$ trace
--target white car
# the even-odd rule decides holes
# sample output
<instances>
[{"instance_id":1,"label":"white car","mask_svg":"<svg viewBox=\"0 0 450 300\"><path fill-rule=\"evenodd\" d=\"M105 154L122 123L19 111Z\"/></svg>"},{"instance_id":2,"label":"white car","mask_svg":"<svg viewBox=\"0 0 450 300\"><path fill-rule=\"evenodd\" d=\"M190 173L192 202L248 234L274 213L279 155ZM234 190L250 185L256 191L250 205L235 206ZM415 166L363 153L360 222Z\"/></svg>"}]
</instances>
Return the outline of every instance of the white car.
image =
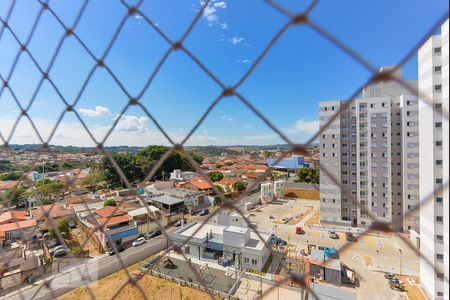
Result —
<instances>
[{"instance_id":1,"label":"white car","mask_svg":"<svg viewBox=\"0 0 450 300\"><path fill-rule=\"evenodd\" d=\"M134 241L133 240L132 246L135 247L136 247L145 243L145 241L146 243L145 238L141 237L142 238L139 238Z\"/></svg>"}]
</instances>

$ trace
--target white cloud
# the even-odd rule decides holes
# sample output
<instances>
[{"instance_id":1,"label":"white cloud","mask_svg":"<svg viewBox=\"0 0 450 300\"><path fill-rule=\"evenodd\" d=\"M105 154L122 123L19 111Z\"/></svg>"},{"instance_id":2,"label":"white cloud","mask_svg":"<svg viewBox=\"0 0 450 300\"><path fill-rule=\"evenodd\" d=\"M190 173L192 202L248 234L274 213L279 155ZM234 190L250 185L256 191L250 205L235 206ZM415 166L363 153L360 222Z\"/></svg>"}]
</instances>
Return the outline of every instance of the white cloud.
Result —
<instances>
[{"instance_id":1,"label":"white cloud","mask_svg":"<svg viewBox=\"0 0 450 300\"><path fill-rule=\"evenodd\" d=\"M144 116L126 115L121 115L119 121L114 130L130 132L143 132L148 131L149 120L148 118ZM115 120L120 117L119 116L118 114L114 119Z\"/></svg>"},{"instance_id":2,"label":"white cloud","mask_svg":"<svg viewBox=\"0 0 450 300\"><path fill-rule=\"evenodd\" d=\"M82 115L90 117L100 117L111 116L111 113L107 107L100 106L96 106L95 109L81 108L78 110Z\"/></svg>"},{"instance_id":3,"label":"white cloud","mask_svg":"<svg viewBox=\"0 0 450 300\"><path fill-rule=\"evenodd\" d=\"M213 4L214 6L214 7L218 8L225 9L227 6L225 1L219 1L221 2L217 2Z\"/></svg>"},{"instance_id":4,"label":"white cloud","mask_svg":"<svg viewBox=\"0 0 450 300\"><path fill-rule=\"evenodd\" d=\"M249 59L240 59L238 60L237 61L237 62L245 64L250 63L253 61Z\"/></svg>"},{"instance_id":5,"label":"white cloud","mask_svg":"<svg viewBox=\"0 0 450 300\"><path fill-rule=\"evenodd\" d=\"M293 128L294 131L307 133L309 134L313 134L319 131L319 120L307 121L306 121L303 119L301 119L296 122Z\"/></svg>"},{"instance_id":6,"label":"white cloud","mask_svg":"<svg viewBox=\"0 0 450 300\"><path fill-rule=\"evenodd\" d=\"M229 122L233 122L236 120L228 116L224 115L223 117L222 115L222 119L227 121Z\"/></svg>"},{"instance_id":7,"label":"white cloud","mask_svg":"<svg viewBox=\"0 0 450 300\"><path fill-rule=\"evenodd\" d=\"M144 18L143 17L142 15L141 15L135 15L134 18L139 20Z\"/></svg>"},{"instance_id":8,"label":"white cloud","mask_svg":"<svg viewBox=\"0 0 450 300\"><path fill-rule=\"evenodd\" d=\"M219 22L219 18L220 19L218 14L219 10L223 10L226 9L227 5L225 1L221 1L211 0L204 9L203 12L203 17L208 22L206 23L210 26L217 24L223 29L227 29L228 27L227 23L223 22ZM200 3L202 6L206 3L205 2L201 0Z\"/></svg>"},{"instance_id":9,"label":"white cloud","mask_svg":"<svg viewBox=\"0 0 450 300\"><path fill-rule=\"evenodd\" d=\"M246 38L235 36L233 37L228 39L228 41L232 43L233 45L237 45L244 41L245 39Z\"/></svg>"}]
</instances>

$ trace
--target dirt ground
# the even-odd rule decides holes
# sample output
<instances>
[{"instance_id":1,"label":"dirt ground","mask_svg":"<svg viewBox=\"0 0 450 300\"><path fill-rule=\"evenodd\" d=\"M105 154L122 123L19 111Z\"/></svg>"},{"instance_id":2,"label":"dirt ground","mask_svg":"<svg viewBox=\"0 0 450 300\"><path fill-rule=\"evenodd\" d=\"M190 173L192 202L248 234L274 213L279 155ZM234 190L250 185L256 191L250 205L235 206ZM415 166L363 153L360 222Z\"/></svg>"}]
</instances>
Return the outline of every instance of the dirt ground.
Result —
<instances>
[{"instance_id":1,"label":"dirt ground","mask_svg":"<svg viewBox=\"0 0 450 300\"><path fill-rule=\"evenodd\" d=\"M210 296L206 293L199 291L149 275L146 275L137 282L149 299L163 299L167 300L172 299L196 299L210 299ZM90 285L90 288L96 299L110 299L127 283L128 277L124 271L120 271L104 278L97 282ZM135 287L128 283L120 292L115 299L142 299L144 298L139 288ZM81 299L92 299L91 295L86 287L81 287L58 298L61 299L68 300ZM129 268L130 274L142 263L139 263Z\"/></svg>"},{"instance_id":2,"label":"dirt ground","mask_svg":"<svg viewBox=\"0 0 450 300\"><path fill-rule=\"evenodd\" d=\"M312 217L305 222L305 226L306 225L320 224L320 212L316 212Z\"/></svg>"},{"instance_id":3,"label":"dirt ground","mask_svg":"<svg viewBox=\"0 0 450 300\"><path fill-rule=\"evenodd\" d=\"M71 231L71 239L75 242L77 242L80 246L84 245L83 250L89 250L89 256L93 257L99 255L98 248L94 242L92 237L88 240L86 244L84 244L83 244L87 238L85 233L81 230L77 228L76 228L72 230Z\"/></svg>"}]
</instances>

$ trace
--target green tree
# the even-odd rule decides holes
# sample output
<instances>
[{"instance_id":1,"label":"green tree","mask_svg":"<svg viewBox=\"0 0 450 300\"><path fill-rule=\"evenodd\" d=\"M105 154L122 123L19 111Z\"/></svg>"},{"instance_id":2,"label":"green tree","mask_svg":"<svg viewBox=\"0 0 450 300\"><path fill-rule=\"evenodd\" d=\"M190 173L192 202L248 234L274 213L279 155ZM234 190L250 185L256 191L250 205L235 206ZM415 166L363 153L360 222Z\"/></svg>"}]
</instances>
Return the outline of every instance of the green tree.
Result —
<instances>
[{"instance_id":1,"label":"green tree","mask_svg":"<svg viewBox=\"0 0 450 300\"><path fill-rule=\"evenodd\" d=\"M36 187L36 193L41 196L43 197L47 197L56 194L61 193L63 192L65 188L65 184L60 182L52 182L47 184L41 185Z\"/></svg>"},{"instance_id":2,"label":"green tree","mask_svg":"<svg viewBox=\"0 0 450 300\"><path fill-rule=\"evenodd\" d=\"M160 159L169 149L169 148L165 146L154 145L145 148L139 151L136 156L136 161L138 165L139 165L144 176L142 179L144 179L146 175L150 173L155 165L157 164ZM182 154L176 152L172 152L162 164L160 168L155 172L154 178L159 179L163 179L163 175L170 174L173 170L178 169L189 171L194 171L194 169L186 157ZM195 154L191 154L192 158L199 164L204 159L200 156Z\"/></svg>"},{"instance_id":3,"label":"green tree","mask_svg":"<svg viewBox=\"0 0 450 300\"><path fill-rule=\"evenodd\" d=\"M109 206L113 206L113 207L117 206L117 204L115 200L113 199L109 199L105 201L103 205L104 207Z\"/></svg>"},{"instance_id":4,"label":"green tree","mask_svg":"<svg viewBox=\"0 0 450 300\"><path fill-rule=\"evenodd\" d=\"M66 219L61 219L56 222L56 227L60 234L66 233L66 234L70 232L70 226L69 224L70 220L65 218ZM52 228L50 229L49 230L49 236L54 239L57 238L57 235L54 229Z\"/></svg>"},{"instance_id":5,"label":"green tree","mask_svg":"<svg viewBox=\"0 0 450 300\"><path fill-rule=\"evenodd\" d=\"M297 174L297 179L295 180L296 182L305 183L319 183L320 181L320 171L318 168L317 170L311 167L305 167L298 170L296 176Z\"/></svg>"},{"instance_id":6,"label":"green tree","mask_svg":"<svg viewBox=\"0 0 450 300\"><path fill-rule=\"evenodd\" d=\"M112 157L120 168L127 179L131 184L143 178L143 174L134 157L128 154L124 154L114 153ZM125 185L117 170L108 158L109 157L105 157L102 161L102 165L101 169L103 170L103 176L109 183L112 188L124 187Z\"/></svg>"},{"instance_id":7,"label":"green tree","mask_svg":"<svg viewBox=\"0 0 450 300\"><path fill-rule=\"evenodd\" d=\"M49 178L46 178L42 179L36 182L35 186L42 186L46 185L50 183L52 183L52 182Z\"/></svg>"},{"instance_id":8,"label":"green tree","mask_svg":"<svg viewBox=\"0 0 450 300\"><path fill-rule=\"evenodd\" d=\"M3 181L13 180L17 180L21 177L22 173L18 172L10 172L0 175L0 180Z\"/></svg>"},{"instance_id":9,"label":"green tree","mask_svg":"<svg viewBox=\"0 0 450 300\"><path fill-rule=\"evenodd\" d=\"M214 206L216 206L220 205L222 201L221 200L220 196L214 196Z\"/></svg>"},{"instance_id":10,"label":"green tree","mask_svg":"<svg viewBox=\"0 0 450 300\"><path fill-rule=\"evenodd\" d=\"M241 192L245 190L246 189L246 185L245 183L241 181L237 181L235 186L238 192Z\"/></svg>"},{"instance_id":11,"label":"green tree","mask_svg":"<svg viewBox=\"0 0 450 300\"><path fill-rule=\"evenodd\" d=\"M80 181L80 185L83 186L96 186L106 179L101 175L103 174L96 173L92 173L87 176Z\"/></svg>"},{"instance_id":12,"label":"green tree","mask_svg":"<svg viewBox=\"0 0 450 300\"><path fill-rule=\"evenodd\" d=\"M4 193L0 194L0 202L9 201L10 199L11 203L11 206L20 206L24 205L27 198L27 194L26 192L27 188L23 186L19 186L21 187L14 187L7 190Z\"/></svg>"},{"instance_id":13,"label":"green tree","mask_svg":"<svg viewBox=\"0 0 450 300\"><path fill-rule=\"evenodd\" d=\"M222 180L224 176L223 175L222 173L217 171L213 171L213 172L208 173L208 177L214 182Z\"/></svg>"}]
</instances>

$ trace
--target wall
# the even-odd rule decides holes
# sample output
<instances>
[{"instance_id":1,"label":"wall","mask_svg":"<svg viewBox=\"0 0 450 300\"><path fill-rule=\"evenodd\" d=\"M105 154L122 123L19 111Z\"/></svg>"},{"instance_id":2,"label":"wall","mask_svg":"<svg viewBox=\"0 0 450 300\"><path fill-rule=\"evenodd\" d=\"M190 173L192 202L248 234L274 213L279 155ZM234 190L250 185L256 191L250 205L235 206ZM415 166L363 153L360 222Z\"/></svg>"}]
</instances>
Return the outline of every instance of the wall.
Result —
<instances>
[{"instance_id":1,"label":"wall","mask_svg":"<svg viewBox=\"0 0 450 300\"><path fill-rule=\"evenodd\" d=\"M295 194L297 198L305 199L318 200L320 199L320 190L312 189L291 188L286 187L285 190L285 197L289 197L288 195L291 193Z\"/></svg>"}]
</instances>

